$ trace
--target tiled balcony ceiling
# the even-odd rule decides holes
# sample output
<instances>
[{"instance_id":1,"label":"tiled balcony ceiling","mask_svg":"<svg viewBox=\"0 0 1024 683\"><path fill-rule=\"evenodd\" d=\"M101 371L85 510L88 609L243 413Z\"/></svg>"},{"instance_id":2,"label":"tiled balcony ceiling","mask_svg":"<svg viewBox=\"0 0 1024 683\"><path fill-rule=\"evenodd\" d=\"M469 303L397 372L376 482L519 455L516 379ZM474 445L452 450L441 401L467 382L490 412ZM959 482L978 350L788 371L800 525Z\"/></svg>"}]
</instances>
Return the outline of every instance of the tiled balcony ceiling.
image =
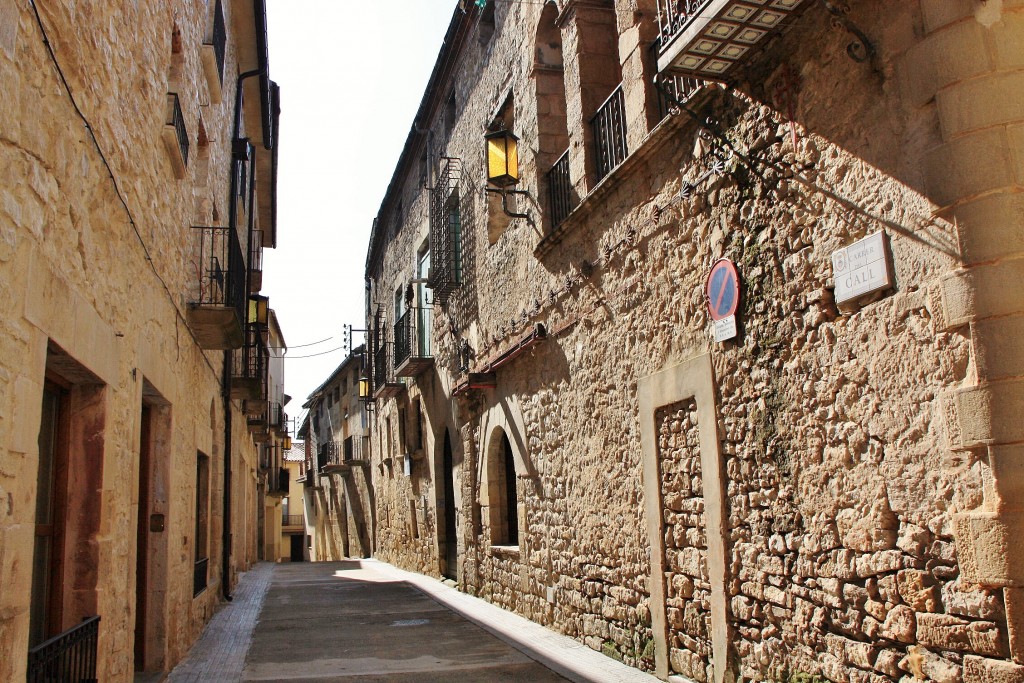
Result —
<instances>
[{"instance_id":1,"label":"tiled balcony ceiling","mask_svg":"<svg viewBox=\"0 0 1024 683\"><path fill-rule=\"evenodd\" d=\"M708 0L701 2L682 0L661 0L659 19L663 44L658 61L658 71L681 73L709 79L723 79L748 53L777 29L802 5L808 4L809 0Z\"/></svg>"}]
</instances>

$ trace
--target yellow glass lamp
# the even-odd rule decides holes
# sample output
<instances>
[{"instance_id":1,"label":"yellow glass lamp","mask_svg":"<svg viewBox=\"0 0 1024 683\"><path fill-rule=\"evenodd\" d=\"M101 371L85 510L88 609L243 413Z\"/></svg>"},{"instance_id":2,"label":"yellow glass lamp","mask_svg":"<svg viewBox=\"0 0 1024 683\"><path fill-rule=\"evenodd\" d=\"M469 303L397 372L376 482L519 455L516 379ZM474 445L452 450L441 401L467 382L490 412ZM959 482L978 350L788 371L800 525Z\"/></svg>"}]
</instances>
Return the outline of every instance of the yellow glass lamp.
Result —
<instances>
[{"instance_id":1,"label":"yellow glass lamp","mask_svg":"<svg viewBox=\"0 0 1024 683\"><path fill-rule=\"evenodd\" d=\"M488 182L502 188L517 184L519 180L517 137L509 131L499 130L485 135L487 151L488 171Z\"/></svg>"},{"instance_id":2,"label":"yellow glass lamp","mask_svg":"<svg viewBox=\"0 0 1024 683\"><path fill-rule=\"evenodd\" d=\"M292 449L293 445L291 436L286 436L283 440L283 449L287 451Z\"/></svg>"},{"instance_id":3,"label":"yellow glass lamp","mask_svg":"<svg viewBox=\"0 0 1024 683\"><path fill-rule=\"evenodd\" d=\"M250 297L249 306L249 322L258 324L264 326L268 324L269 306L269 298L261 295L255 295Z\"/></svg>"},{"instance_id":4,"label":"yellow glass lamp","mask_svg":"<svg viewBox=\"0 0 1024 683\"><path fill-rule=\"evenodd\" d=\"M359 398L364 399L369 398L370 394L370 381L368 377L360 377L358 385L359 393Z\"/></svg>"}]
</instances>

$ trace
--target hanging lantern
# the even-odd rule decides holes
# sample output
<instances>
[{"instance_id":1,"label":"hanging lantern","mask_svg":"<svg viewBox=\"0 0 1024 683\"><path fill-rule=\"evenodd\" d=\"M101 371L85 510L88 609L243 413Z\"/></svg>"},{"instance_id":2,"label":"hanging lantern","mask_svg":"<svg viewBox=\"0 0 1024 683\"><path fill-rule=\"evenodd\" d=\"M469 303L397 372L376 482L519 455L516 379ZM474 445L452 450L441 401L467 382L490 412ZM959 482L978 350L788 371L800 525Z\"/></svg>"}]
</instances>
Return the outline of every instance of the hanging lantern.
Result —
<instances>
[{"instance_id":1,"label":"hanging lantern","mask_svg":"<svg viewBox=\"0 0 1024 683\"><path fill-rule=\"evenodd\" d=\"M506 187L517 184L519 180L517 137L509 131L500 130L485 135L487 150L488 182L499 187Z\"/></svg>"}]
</instances>

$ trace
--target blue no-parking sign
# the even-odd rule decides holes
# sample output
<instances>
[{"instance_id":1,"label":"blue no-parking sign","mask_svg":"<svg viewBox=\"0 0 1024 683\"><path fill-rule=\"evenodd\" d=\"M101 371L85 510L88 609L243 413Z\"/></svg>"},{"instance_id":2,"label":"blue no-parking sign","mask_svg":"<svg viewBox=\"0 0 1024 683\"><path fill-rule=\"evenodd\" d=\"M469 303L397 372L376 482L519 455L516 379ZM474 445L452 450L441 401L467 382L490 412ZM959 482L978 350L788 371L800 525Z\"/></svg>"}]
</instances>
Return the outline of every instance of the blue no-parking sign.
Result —
<instances>
[{"instance_id":1,"label":"blue no-parking sign","mask_svg":"<svg viewBox=\"0 0 1024 683\"><path fill-rule=\"evenodd\" d=\"M738 274L734 264L728 259L720 259L713 266L707 279L706 292L710 315L713 321L723 320L735 314L739 304L740 292Z\"/></svg>"}]
</instances>

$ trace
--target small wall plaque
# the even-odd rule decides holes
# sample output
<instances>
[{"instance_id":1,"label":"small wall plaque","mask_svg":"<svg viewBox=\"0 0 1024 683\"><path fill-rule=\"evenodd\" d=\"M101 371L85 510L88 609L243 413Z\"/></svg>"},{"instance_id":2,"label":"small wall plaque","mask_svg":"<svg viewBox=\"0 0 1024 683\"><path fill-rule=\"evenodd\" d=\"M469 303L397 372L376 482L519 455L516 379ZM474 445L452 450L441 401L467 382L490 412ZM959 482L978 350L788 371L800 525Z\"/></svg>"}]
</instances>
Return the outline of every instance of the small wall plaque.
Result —
<instances>
[{"instance_id":1,"label":"small wall plaque","mask_svg":"<svg viewBox=\"0 0 1024 683\"><path fill-rule=\"evenodd\" d=\"M889 252L888 238L884 231L880 231L832 253L832 260L835 289L835 302L839 304L857 299L869 294L892 287L893 283Z\"/></svg>"}]
</instances>

